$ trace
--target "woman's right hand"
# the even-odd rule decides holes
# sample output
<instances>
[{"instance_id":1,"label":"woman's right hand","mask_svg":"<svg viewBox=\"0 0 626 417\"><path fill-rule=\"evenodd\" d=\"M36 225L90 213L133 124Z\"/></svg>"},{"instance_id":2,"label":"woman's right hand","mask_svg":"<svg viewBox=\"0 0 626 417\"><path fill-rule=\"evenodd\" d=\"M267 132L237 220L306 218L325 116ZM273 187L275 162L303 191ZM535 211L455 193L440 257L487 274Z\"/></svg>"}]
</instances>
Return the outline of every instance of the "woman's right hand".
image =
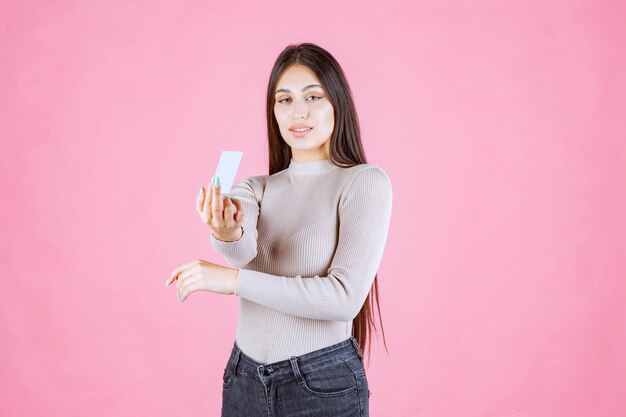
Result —
<instances>
[{"instance_id":1,"label":"woman's right hand","mask_svg":"<svg viewBox=\"0 0 626 417\"><path fill-rule=\"evenodd\" d=\"M242 226L245 215L243 204L238 199L232 199L228 196L222 196L221 192L221 188L212 183L211 190L207 193L204 185L200 190L197 197L196 206L203 222L208 225L214 237L220 240L230 242L239 240L243 234L243 230Z\"/></svg>"}]
</instances>

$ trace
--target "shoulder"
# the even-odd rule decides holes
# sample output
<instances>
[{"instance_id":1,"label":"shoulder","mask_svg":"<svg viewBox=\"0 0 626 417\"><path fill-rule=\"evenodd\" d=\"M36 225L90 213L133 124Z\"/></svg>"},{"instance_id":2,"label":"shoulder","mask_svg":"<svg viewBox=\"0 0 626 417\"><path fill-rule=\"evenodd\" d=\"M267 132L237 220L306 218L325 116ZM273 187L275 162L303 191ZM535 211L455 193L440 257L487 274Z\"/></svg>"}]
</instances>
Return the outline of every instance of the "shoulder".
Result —
<instances>
[{"instance_id":1,"label":"shoulder","mask_svg":"<svg viewBox=\"0 0 626 417\"><path fill-rule=\"evenodd\" d=\"M348 188L359 187L363 187L386 188L391 189L391 181L389 176L385 170L376 164L366 163L344 169L348 178Z\"/></svg>"},{"instance_id":2,"label":"shoulder","mask_svg":"<svg viewBox=\"0 0 626 417\"><path fill-rule=\"evenodd\" d=\"M257 186L265 184L267 180L270 177L267 175L258 175L254 176L249 176L239 181L244 182L252 186Z\"/></svg>"},{"instance_id":3,"label":"shoulder","mask_svg":"<svg viewBox=\"0 0 626 417\"><path fill-rule=\"evenodd\" d=\"M357 205L368 204L373 200L385 202L391 205L392 195L392 187L390 178L386 171L376 164L367 163L344 169L347 178L342 188L340 198L340 208L342 211L347 204L355 204Z\"/></svg>"},{"instance_id":4,"label":"shoulder","mask_svg":"<svg viewBox=\"0 0 626 417\"><path fill-rule=\"evenodd\" d=\"M256 176L252 176L246 177L235 182L232 188L231 193L235 191L242 191L245 193L254 195L255 199L258 201L262 200L263 195L267 181L269 177L268 175L258 175Z\"/></svg>"}]
</instances>

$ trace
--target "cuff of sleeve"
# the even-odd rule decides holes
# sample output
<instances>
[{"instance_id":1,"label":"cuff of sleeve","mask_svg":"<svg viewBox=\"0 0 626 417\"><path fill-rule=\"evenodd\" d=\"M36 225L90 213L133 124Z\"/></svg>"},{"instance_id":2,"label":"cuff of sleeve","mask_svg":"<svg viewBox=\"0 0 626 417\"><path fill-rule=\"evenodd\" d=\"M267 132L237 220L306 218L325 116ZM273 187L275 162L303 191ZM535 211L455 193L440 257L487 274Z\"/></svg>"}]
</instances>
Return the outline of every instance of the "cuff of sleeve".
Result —
<instances>
[{"instance_id":1,"label":"cuff of sleeve","mask_svg":"<svg viewBox=\"0 0 626 417\"><path fill-rule=\"evenodd\" d=\"M212 246L219 252L224 256L228 257L232 257L237 255L241 251L242 245L245 239L243 234L239 240L235 241L223 241L217 238L210 232L210 241Z\"/></svg>"},{"instance_id":2,"label":"cuff of sleeve","mask_svg":"<svg viewBox=\"0 0 626 417\"><path fill-rule=\"evenodd\" d=\"M252 293L254 290L254 284L255 276L259 272L252 270L240 268L236 285L234 295L243 298L247 298L252 295Z\"/></svg>"}]
</instances>

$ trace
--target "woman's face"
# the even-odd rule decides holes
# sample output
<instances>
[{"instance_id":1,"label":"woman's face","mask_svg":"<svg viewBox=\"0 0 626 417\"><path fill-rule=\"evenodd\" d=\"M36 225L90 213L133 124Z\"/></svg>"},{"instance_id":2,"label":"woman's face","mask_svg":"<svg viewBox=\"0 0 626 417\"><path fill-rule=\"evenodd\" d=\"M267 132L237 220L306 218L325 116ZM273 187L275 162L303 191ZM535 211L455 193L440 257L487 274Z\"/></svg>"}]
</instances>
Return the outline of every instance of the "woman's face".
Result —
<instances>
[{"instance_id":1,"label":"woman's face","mask_svg":"<svg viewBox=\"0 0 626 417\"><path fill-rule=\"evenodd\" d=\"M302 65L293 65L284 71L277 84L275 95L274 113L282 136L286 143L291 147L293 160L300 162L320 160L329 158L329 140L334 128L334 110L324 89L312 70ZM300 125L309 127L308 132L300 133L293 130Z\"/></svg>"}]
</instances>

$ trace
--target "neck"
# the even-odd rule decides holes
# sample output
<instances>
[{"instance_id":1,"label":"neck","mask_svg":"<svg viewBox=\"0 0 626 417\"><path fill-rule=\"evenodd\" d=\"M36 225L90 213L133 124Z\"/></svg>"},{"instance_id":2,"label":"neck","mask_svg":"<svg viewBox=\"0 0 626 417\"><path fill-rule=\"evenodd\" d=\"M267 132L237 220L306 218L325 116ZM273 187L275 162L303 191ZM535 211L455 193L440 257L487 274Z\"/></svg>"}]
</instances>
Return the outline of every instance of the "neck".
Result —
<instances>
[{"instance_id":1,"label":"neck","mask_svg":"<svg viewBox=\"0 0 626 417\"><path fill-rule=\"evenodd\" d=\"M292 157L288 169L290 173L299 175L310 174L317 174L327 172L339 168L338 166L333 164L329 158L320 160L312 161L294 161Z\"/></svg>"}]
</instances>

